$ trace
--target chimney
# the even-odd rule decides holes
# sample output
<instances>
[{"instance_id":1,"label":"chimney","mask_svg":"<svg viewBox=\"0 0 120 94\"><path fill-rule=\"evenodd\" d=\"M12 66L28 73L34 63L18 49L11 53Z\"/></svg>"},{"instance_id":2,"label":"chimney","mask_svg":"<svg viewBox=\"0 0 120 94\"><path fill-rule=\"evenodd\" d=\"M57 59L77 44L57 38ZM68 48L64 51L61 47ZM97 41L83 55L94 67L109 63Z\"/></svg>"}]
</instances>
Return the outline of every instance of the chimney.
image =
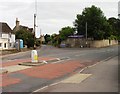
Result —
<instances>
[{"instance_id":1,"label":"chimney","mask_svg":"<svg viewBox=\"0 0 120 94\"><path fill-rule=\"evenodd\" d=\"M16 31L20 29L19 28L20 22L19 23L18 18L16 18Z\"/></svg>"}]
</instances>

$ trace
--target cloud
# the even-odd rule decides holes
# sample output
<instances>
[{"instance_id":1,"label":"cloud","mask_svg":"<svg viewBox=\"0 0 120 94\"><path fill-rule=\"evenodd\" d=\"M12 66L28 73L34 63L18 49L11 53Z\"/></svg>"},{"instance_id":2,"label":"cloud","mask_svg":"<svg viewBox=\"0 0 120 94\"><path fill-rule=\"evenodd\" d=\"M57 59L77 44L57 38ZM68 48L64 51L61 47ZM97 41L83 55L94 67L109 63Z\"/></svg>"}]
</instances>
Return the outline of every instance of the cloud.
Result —
<instances>
[{"instance_id":1,"label":"cloud","mask_svg":"<svg viewBox=\"0 0 120 94\"><path fill-rule=\"evenodd\" d=\"M61 28L69 25L72 26L74 25L72 24L76 17L76 14L81 14L83 10L85 7L89 7L92 5L94 5L101 8L107 18L112 17L117 17L118 9L118 0L100 0L102 1L96 0L60 0L37 0L37 19L38 31L39 31L41 27L43 33L45 34L47 33L51 34L54 33L58 33ZM7 22L11 27L12 29L15 25L15 21L16 17L18 17L20 21L20 24L31 27L33 27L33 16L35 12L35 0L8 0L1 0L0 3L0 14L2 14L2 17L0 17L1 20Z\"/></svg>"}]
</instances>

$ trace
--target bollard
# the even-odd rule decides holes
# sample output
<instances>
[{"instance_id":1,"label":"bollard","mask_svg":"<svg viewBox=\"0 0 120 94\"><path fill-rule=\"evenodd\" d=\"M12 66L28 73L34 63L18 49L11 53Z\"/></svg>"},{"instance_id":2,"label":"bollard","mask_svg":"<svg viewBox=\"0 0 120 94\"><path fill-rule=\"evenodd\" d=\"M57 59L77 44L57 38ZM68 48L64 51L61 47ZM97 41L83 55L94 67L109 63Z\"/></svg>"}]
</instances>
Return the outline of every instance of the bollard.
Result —
<instances>
[{"instance_id":1,"label":"bollard","mask_svg":"<svg viewBox=\"0 0 120 94\"><path fill-rule=\"evenodd\" d=\"M34 63L38 62L38 55L36 50L32 50L31 53L31 62Z\"/></svg>"}]
</instances>

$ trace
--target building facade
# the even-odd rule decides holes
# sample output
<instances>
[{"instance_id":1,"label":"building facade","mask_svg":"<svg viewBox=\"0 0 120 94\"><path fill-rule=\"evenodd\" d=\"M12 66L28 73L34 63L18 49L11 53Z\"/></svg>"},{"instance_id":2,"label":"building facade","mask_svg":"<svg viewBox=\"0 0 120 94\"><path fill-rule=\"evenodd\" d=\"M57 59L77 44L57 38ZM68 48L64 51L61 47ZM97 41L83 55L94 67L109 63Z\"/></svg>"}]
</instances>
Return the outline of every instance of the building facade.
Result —
<instances>
[{"instance_id":1,"label":"building facade","mask_svg":"<svg viewBox=\"0 0 120 94\"><path fill-rule=\"evenodd\" d=\"M0 50L2 50L14 48L15 42L15 34L13 34L11 29L8 25L7 23L0 22Z\"/></svg>"}]
</instances>

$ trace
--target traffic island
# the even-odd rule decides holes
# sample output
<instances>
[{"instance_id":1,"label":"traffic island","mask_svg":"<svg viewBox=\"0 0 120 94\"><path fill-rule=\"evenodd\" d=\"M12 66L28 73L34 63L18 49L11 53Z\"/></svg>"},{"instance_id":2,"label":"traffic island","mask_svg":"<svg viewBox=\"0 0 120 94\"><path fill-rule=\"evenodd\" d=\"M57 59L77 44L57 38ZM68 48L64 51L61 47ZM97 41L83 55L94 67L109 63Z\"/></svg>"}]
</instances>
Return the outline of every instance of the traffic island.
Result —
<instances>
[{"instance_id":1,"label":"traffic island","mask_svg":"<svg viewBox=\"0 0 120 94\"><path fill-rule=\"evenodd\" d=\"M69 60L69 57L66 57L62 58L57 58L49 60L44 61L46 60L34 62L29 62L19 63L18 65L31 66L38 66L43 65L48 63L52 63L64 60Z\"/></svg>"},{"instance_id":2,"label":"traffic island","mask_svg":"<svg viewBox=\"0 0 120 94\"><path fill-rule=\"evenodd\" d=\"M25 62L23 63L19 63L18 65L31 66L39 66L45 64L45 62L33 62L35 63L29 62Z\"/></svg>"}]
</instances>

